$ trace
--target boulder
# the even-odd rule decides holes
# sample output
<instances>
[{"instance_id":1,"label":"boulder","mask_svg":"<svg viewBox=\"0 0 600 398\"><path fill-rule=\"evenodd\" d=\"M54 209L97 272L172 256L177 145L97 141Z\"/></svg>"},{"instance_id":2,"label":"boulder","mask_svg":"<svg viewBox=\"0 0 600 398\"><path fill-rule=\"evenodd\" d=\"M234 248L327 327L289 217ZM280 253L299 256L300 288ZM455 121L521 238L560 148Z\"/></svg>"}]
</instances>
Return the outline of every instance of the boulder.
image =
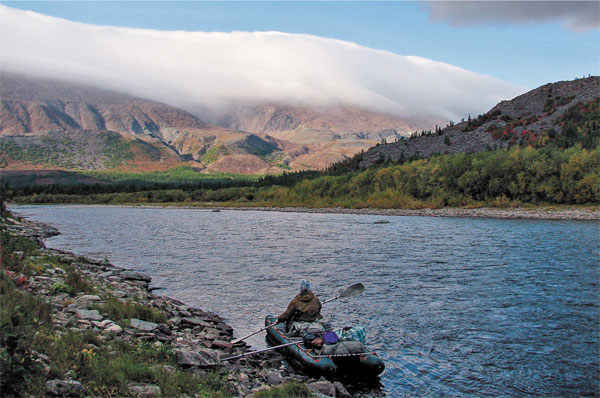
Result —
<instances>
[{"instance_id":1,"label":"boulder","mask_svg":"<svg viewBox=\"0 0 600 398\"><path fill-rule=\"evenodd\" d=\"M185 348L181 348L176 351L176 353L179 365L188 366L197 366L203 368L216 366L220 365L220 358L218 353L212 350L201 349L193 351Z\"/></svg>"},{"instance_id":2,"label":"boulder","mask_svg":"<svg viewBox=\"0 0 600 398\"><path fill-rule=\"evenodd\" d=\"M271 371L269 372L268 372L265 378L267 383L270 385L278 385L282 383L283 382L283 378L280 371Z\"/></svg>"},{"instance_id":3,"label":"boulder","mask_svg":"<svg viewBox=\"0 0 600 398\"><path fill-rule=\"evenodd\" d=\"M133 328L141 331L148 332L149 332L157 328L158 324L151 322L149 322L134 318L133 317L130 321L132 329Z\"/></svg>"},{"instance_id":4,"label":"boulder","mask_svg":"<svg viewBox=\"0 0 600 398\"><path fill-rule=\"evenodd\" d=\"M67 380L62 380L55 379L46 382L46 388L48 395L52 396L63 397L82 397L87 395L86 390L81 383L77 381Z\"/></svg>"},{"instance_id":5,"label":"boulder","mask_svg":"<svg viewBox=\"0 0 600 398\"><path fill-rule=\"evenodd\" d=\"M157 324L159 325L155 328L164 334L169 335L169 336L172 335L172 332L170 328L165 324Z\"/></svg>"},{"instance_id":6,"label":"boulder","mask_svg":"<svg viewBox=\"0 0 600 398\"><path fill-rule=\"evenodd\" d=\"M139 281L147 282L147 283L151 282L152 277L148 275L140 272L132 271L123 271L121 274L121 278L126 280Z\"/></svg>"},{"instance_id":7,"label":"boulder","mask_svg":"<svg viewBox=\"0 0 600 398\"><path fill-rule=\"evenodd\" d=\"M77 318L85 320L96 321L100 321L104 318L103 317L97 310L92 310L76 309L75 312Z\"/></svg>"},{"instance_id":8,"label":"boulder","mask_svg":"<svg viewBox=\"0 0 600 398\"><path fill-rule=\"evenodd\" d=\"M122 334L123 330L118 324L114 324L110 325L104 329L105 332L112 333L118 335Z\"/></svg>"},{"instance_id":9,"label":"boulder","mask_svg":"<svg viewBox=\"0 0 600 398\"><path fill-rule=\"evenodd\" d=\"M208 327L212 328L214 324L206 322L204 319L197 317L184 317L182 318L181 319L181 323L185 325L197 326Z\"/></svg>"},{"instance_id":10,"label":"boulder","mask_svg":"<svg viewBox=\"0 0 600 398\"><path fill-rule=\"evenodd\" d=\"M307 387L310 391L316 394L319 394L331 397L336 397L336 388L331 382L327 381L319 381L308 384Z\"/></svg>"},{"instance_id":11,"label":"boulder","mask_svg":"<svg viewBox=\"0 0 600 398\"><path fill-rule=\"evenodd\" d=\"M96 327L99 328L103 329L115 323L111 320L106 319L108 320L98 321L92 321L91 324Z\"/></svg>"},{"instance_id":12,"label":"boulder","mask_svg":"<svg viewBox=\"0 0 600 398\"><path fill-rule=\"evenodd\" d=\"M78 298L77 299L78 302L85 302L98 301L102 301L102 300L99 296L95 295L84 295Z\"/></svg>"},{"instance_id":13,"label":"boulder","mask_svg":"<svg viewBox=\"0 0 600 398\"><path fill-rule=\"evenodd\" d=\"M128 386L128 390L133 393L138 397L150 398L157 397L161 396L162 394L160 387L155 385L142 383L129 383Z\"/></svg>"},{"instance_id":14,"label":"boulder","mask_svg":"<svg viewBox=\"0 0 600 398\"><path fill-rule=\"evenodd\" d=\"M343 384L338 381L334 381L333 384L335 388L336 392L336 398L351 398L352 396L347 390L344 386Z\"/></svg>"}]
</instances>

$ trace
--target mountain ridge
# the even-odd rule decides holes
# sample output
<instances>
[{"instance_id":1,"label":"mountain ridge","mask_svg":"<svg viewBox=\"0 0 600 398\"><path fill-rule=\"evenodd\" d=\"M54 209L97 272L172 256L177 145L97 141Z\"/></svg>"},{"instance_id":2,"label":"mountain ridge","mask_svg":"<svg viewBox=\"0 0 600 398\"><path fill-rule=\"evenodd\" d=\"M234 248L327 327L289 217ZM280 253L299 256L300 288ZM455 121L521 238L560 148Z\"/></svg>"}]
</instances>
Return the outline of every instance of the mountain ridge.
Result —
<instances>
[{"instance_id":1,"label":"mountain ridge","mask_svg":"<svg viewBox=\"0 0 600 398\"><path fill-rule=\"evenodd\" d=\"M437 154L479 152L492 149L507 148L508 146L521 143L526 145L544 138L543 134L551 130L558 135L562 133L562 127L558 119L578 103L587 103L600 98L600 77L593 76L587 78L549 83L529 91L510 100L502 101L482 115L456 124L452 123L444 128L436 131L428 131L421 135L415 135L401 141L373 147L360 156L359 168L364 169L383 162L392 161L396 162L418 157L429 157Z\"/></svg>"},{"instance_id":2,"label":"mountain ridge","mask_svg":"<svg viewBox=\"0 0 600 398\"><path fill-rule=\"evenodd\" d=\"M414 126L394 117L350 108L338 109L314 109L284 105L262 104L242 107L228 115L212 116L208 122L184 110L154 101L80 84L58 80L0 72L0 139L10 143L12 150L16 144L20 149L1 153L8 168L40 167L40 164L23 162L25 157L34 162L35 157L23 155L31 144L36 148L40 143L26 136L45 135L46 139L57 139L60 134L67 140L71 133L89 132L91 141L98 142L94 136L104 131L115 131L127 142L143 141L156 147L167 147L155 168L162 169L167 164L178 161L206 172L235 170L247 173L279 173L286 170L321 169L369 148L382 140L395 140L407 134ZM88 161L78 155L79 163L72 163L72 155L70 159L59 164L45 163L45 167L64 167L68 163L73 168L105 167L107 163L119 168L113 161L95 158ZM129 153L125 158L129 159L123 166L135 167L138 158ZM83 136L79 134L77 140L79 145ZM240 165L235 165L235 159L239 159ZM226 156L225 160L218 162L219 158ZM212 124L215 120L222 125Z\"/></svg>"}]
</instances>

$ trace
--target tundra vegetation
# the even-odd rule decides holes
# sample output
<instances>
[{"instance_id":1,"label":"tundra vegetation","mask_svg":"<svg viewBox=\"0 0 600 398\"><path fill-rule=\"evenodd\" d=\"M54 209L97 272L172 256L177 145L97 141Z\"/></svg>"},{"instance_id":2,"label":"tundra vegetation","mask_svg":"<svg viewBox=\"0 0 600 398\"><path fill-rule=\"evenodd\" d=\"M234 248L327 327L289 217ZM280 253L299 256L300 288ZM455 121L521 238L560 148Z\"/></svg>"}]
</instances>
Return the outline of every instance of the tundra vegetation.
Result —
<instances>
[{"instance_id":1,"label":"tundra vegetation","mask_svg":"<svg viewBox=\"0 0 600 398\"><path fill-rule=\"evenodd\" d=\"M208 176L200 174L188 167L179 167L170 171L145 174L132 174L113 172L89 172L84 175L96 177L101 183L92 184L70 183L47 185L32 185L17 181L8 182L4 193L19 203L82 203L115 204L178 203L186 205L283 206L360 208L421 208L497 206L507 206L553 204L569 205L578 204L598 204L600 197L598 188L600 181L600 115L599 100L578 104L556 119L555 125L541 131L530 131L514 128L527 124L529 120L513 120L501 130L490 126L490 132L496 139L509 141L509 148L475 153L443 154L424 159L413 158L391 163L383 159L374 167L362 170L358 166L363 153L331 166L328 170L285 173L279 176L249 177L220 175ZM484 115L469 121L468 128L475 128L487 120ZM561 133L555 131L559 124Z\"/></svg>"}]
</instances>

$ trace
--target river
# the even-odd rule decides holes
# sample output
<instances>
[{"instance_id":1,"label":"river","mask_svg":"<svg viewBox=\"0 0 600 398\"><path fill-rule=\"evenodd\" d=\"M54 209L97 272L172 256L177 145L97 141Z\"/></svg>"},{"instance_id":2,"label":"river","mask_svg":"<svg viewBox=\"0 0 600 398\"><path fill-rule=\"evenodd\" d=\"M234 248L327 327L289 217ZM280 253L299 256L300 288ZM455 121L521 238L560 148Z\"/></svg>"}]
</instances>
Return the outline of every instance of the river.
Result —
<instances>
[{"instance_id":1,"label":"river","mask_svg":"<svg viewBox=\"0 0 600 398\"><path fill-rule=\"evenodd\" d=\"M57 227L63 234L47 239L46 245L98 259L106 258L115 265L150 273L159 292L224 316L239 337L262 327L265 314L280 314L298 290L300 278L311 280L314 292L323 300L336 295L353 283L362 282L367 290L361 296L334 301L325 305L322 313L337 326L363 325L367 331L367 342L385 359L387 369L380 381L387 396L599 396L600 308L599 222L589 221L558 221L415 217L221 210L87 206L15 206L11 210ZM249 340L255 348L265 347L264 333Z\"/></svg>"}]
</instances>

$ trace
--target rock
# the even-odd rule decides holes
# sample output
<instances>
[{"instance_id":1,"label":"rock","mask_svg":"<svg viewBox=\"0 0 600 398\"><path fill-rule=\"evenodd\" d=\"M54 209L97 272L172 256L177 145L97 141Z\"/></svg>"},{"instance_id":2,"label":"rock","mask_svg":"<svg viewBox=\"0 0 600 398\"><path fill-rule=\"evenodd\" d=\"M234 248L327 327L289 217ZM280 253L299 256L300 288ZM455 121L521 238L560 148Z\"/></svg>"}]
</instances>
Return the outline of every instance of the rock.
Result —
<instances>
[{"instance_id":1,"label":"rock","mask_svg":"<svg viewBox=\"0 0 600 398\"><path fill-rule=\"evenodd\" d=\"M333 384L335 388L336 392L336 398L351 398L352 396L347 390L344 386L343 384L338 381L334 381Z\"/></svg>"},{"instance_id":2,"label":"rock","mask_svg":"<svg viewBox=\"0 0 600 398\"><path fill-rule=\"evenodd\" d=\"M77 318L86 320L95 321L99 321L103 319L103 316L96 310L90 310L76 309L75 312Z\"/></svg>"},{"instance_id":3,"label":"rock","mask_svg":"<svg viewBox=\"0 0 600 398\"><path fill-rule=\"evenodd\" d=\"M115 323L111 320L104 320L102 321L92 321L91 324L96 327L99 328L103 329Z\"/></svg>"},{"instance_id":4,"label":"rock","mask_svg":"<svg viewBox=\"0 0 600 398\"><path fill-rule=\"evenodd\" d=\"M141 320L134 318L133 317L130 321L132 329L133 328L142 331L149 332L157 328L158 324Z\"/></svg>"},{"instance_id":5,"label":"rock","mask_svg":"<svg viewBox=\"0 0 600 398\"><path fill-rule=\"evenodd\" d=\"M148 275L140 272L132 271L123 271L121 274L121 278L126 280L139 281L147 282L147 283L151 282L152 277Z\"/></svg>"},{"instance_id":6,"label":"rock","mask_svg":"<svg viewBox=\"0 0 600 398\"><path fill-rule=\"evenodd\" d=\"M181 318L181 323L185 325L200 326L208 328L212 328L214 324L206 322L204 319L197 317L183 317L185 318Z\"/></svg>"},{"instance_id":7,"label":"rock","mask_svg":"<svg viewBox=\"0 0 600 398\"><path fill-rule=\"evenodd\" d=\"M266 378L265 378L267 383L271 385L278 385L282 383L283 382L283 378L280 372L278 371L271 371L267 373Z\"/></svg>"},{"instance_id":8,"label":"rock","mask_svg":"<svg viewBox=\"0 0 600 398\"><path fill-rule=\"evenodd\" d=\"M103 300L98 296L96 295L83 295L77 299L77 301L82 302L101 301Z\"/></svg>"},{"instance_id":9,"label":"rock","mask_svg":"<svg viewBox=\"0 0 600 398\"><path fill-rule=\"evenodd\" d=\"M155 328L158 330L162 333L170 336L172 333L171 329L165 324L157 324L159 325Z\"/></svg>"},{"instance_id":10,"label":"rock","mask_svg":"<svg viewBox=\"0 0 600 398\"><path fill-rule=\"evenodd\" d=\"M105 328L104 331L109 333L113 333L117 335L119 335L123 333L123 329L118 325L113 323L113 324Z\"/></svg>"},{"instance_id":11,"label":"rock","mask_svg":"<svg viewBox=\"0 0 600 398\"><path fill-rule=\"evenodd\" d=\"M54 379L46 382L46 387L48 394L52 396L67 397L81 397L87 395L87 393L85 389L81 383L77 381L67 380L62 380Z\"/></svg>"},{"instance_id":12,"label":"rock","mask_svg":"<svg viewBox=\"0 0 600 398\"><path fill-rule=\"evenodd\" d=\"M150 398L155 397L161 396L161 390L159 386L149 384L141 383L129 383L128 386L128 390L133 393L138 397Z\"/></svg>"},{"instance_id":13,"label":"rock","mask_svg":"<svg viewBox=\"0 0 600 398\"><path fill-rule=\"evenodd\" d=\"M217 349L226 350L230 351L232 348L232 344L228 343L227 341L215 339L212 343L211 346L211 348Z\"/></svg>"},{"instance_id":14,"label":"rock","mask_svg":"<svg viewBox=\"0 0 600 398\"><path fill-rule=\"evenodd\" d=\"M331 382L327 381L319 381L308 384L307 387L312 393L320 394L331 397L335 397L336 392L336 388Z\"/></svg>"},{"instance_id":15,"label":"rock","mask_svg":"<svg viewBox=\"0 0 600 398\"><path fill-rule=\"evenodd\" d=\"M180 365L187 366L210 367L216 366L220 365L220 358L218 353L214 351L210 350L201 349L194 351L187 349L181 348L176 351L177 358Z\"/></svg>"}]
</instances>

